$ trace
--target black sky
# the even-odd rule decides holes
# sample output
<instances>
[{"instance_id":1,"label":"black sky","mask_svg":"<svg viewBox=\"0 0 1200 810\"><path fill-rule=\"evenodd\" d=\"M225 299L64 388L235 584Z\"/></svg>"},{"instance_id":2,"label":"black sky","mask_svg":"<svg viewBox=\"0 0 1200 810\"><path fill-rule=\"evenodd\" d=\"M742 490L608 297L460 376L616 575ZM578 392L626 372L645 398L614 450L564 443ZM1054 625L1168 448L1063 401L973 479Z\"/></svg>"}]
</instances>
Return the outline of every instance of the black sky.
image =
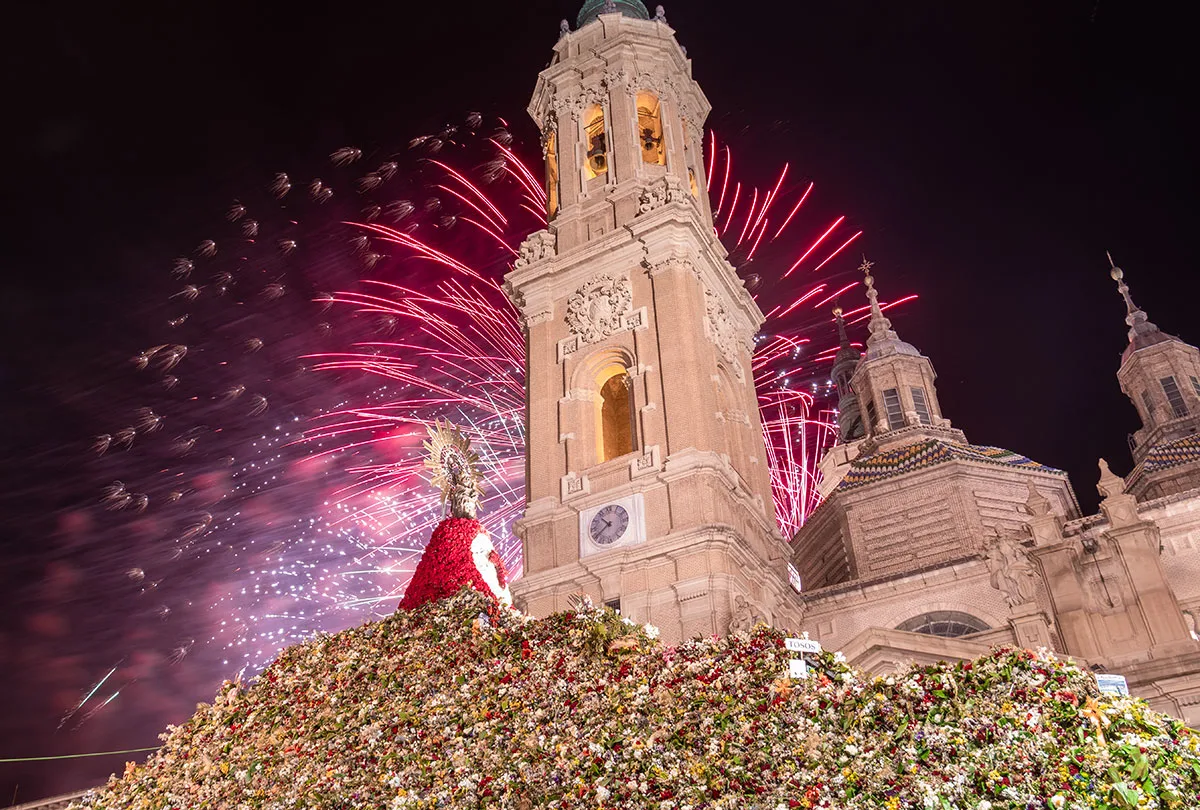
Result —
<instances>
[{"instance_id":1,"label":"black sky","mask_svg":"<svg viewBox=\"0 0 1200 810\"><path fill-rule=\"evenodd\" d=\"M1003 446L1069 471L1086 508L1094 508L1095 459L1104 455L1123 473L1130 465L1125 435L1137 427L1136 415L1117 387L1115 372L1124 341L1123 308L1107 273L1106 248L1125 269L1136 300L1164 330L1199 342L1194 303L1200 290L1193 252L1198 211L1194 84L1198 66L1181 19L1165 5L1105 0L1029 1L1002 3L681 3L665 9L714 108L710 123L736 145L739 165L765 176L786 160L817 185L829 207L848 213L866 232L862 242L884 293L918 291L922 298L894 319L899 332L934 361L943 411L977 443ZM532 131L522 111L564 16L574 18L576 2L307 3L22 5L5 11L3 229L0 245L0 425L6 490L0 552L28 559L31 507L48 514L76 497L54 485L58 453L90 432L86 392L103 385L110 353L127 354L141 327L122 308L178 245L195 243L197 223L265 174L348 143L399 142L474 108L509 117L528 142ZM102 777L111 762L63 776L0 763L0 790L23 779L22 799ZM27 718L7 729L0 715L0 738L38 733ZM12 653L21 636L9 633L0 654ZM26 565L10 576L39 576Z\"/></svg>"}]
</instances>

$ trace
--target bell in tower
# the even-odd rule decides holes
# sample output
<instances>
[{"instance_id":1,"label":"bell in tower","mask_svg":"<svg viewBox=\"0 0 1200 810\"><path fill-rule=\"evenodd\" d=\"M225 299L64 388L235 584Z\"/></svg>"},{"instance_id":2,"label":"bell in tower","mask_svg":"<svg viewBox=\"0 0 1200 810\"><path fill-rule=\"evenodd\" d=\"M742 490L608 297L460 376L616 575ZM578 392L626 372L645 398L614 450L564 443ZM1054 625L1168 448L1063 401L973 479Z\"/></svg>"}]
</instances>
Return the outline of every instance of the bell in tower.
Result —
<instances>
[{"instance_id":1,"label":"bell in tower","mask_svg":"<svg viewBox=\"0 0 1200 810\"><path fill-rule=\"evenodd\" d=\"M764 317L728 262L714 232L702 167L701 138L709 104L691 74L691 64L661 12L653 18L637 0L604 3L588 0L573 31L565 24L550 65L539 76L529 111L543 133L549 226L527 238L504 284L523 317L527 354L527 505L516 530L523 543L525 577L515 586L515 597L528 612L540 615L567 608L569 598L581 592L661 628L667 641L726 631L736 605L747 605L764 619L786 624L796 618L797 605L787 583L787 548L776 526L752 369L753 338Z\"/></svg>"}]
</instances>

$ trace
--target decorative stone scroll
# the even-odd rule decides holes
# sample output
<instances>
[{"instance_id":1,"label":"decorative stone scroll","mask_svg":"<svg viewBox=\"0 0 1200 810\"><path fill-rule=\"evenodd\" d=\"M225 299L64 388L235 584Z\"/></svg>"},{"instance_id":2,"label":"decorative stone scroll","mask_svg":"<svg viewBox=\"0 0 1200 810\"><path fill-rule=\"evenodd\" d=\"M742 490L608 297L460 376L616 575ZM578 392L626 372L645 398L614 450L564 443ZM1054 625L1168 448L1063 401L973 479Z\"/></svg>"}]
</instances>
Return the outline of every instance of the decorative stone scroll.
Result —
<instances>
[{"instance_id":1,"label":"decorative stone scroll","mask_svg":"<svg viewBox=\"0 0 1200 810\"><path fill-rule=\"evenodd\" d=\"M513 268L518 269L540 260L552 257L557 254L556 237L547 230L542 230L530 234L519 247L518 256L513 263Z\"/></svg>"},{"instance_id":2,"label":"decorative stone scroll","mask_svg":"<svg viewBox=\"0 0 1200 810\"><path fill-rule=\"evenodd\" d=\"M721 355L740 381L745 379L744 371L739 359L739 341L736 327L717 295L710 290L705 290L706 309L705 330L710 341L714 343Z\"/></svg>"}]
</instances>

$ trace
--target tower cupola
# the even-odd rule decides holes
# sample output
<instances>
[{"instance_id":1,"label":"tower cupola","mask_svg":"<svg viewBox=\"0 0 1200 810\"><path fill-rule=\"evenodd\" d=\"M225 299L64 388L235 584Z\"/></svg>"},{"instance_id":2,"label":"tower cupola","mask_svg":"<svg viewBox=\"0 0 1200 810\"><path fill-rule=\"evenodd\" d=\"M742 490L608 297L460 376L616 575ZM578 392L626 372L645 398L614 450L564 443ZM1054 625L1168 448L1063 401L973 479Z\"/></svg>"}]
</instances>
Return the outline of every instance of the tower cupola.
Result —
<instances>
[{"instance_id":1,"label":"tower cupola","mask_svg":"<svg viewBox=\"0 0 1200 810\"><path fill-rule=\"evenodd\" d=\"M926 437L966 442L960 430L952 430L949 420L943 419L935 385L936 375L930 361L913 346L899 338L890 321L883 313L871 271L873 263L864 258L858 269L863 272L871 312L866 350L850 381L863 417L866 434L879 443L908 444Z\"/></svg>"},{"instance_id":2,"label":"tower cupola","mask_svg":"<svg viewBox=\"0 0 1200 810\"><path fill-rule=\"evenodd\" d=\"M600 14L611 13L617 13L637 19L648 20L651 16L643 3L638 0L586 0L576 17L577 28L581 28L585 25L597 19Z\"/></svg>"},{"instance_id":3,"label":"tower cupola","mask_svg":"<svg viewBox=\"0 0 1200 810\"><path fill-rule=\"evenodd\" d=\"M1127 481L1128 491L1138 497L1155 497L1200 485L1200 350L1178 338L1163 332L1133 300L1123 272L1109 256L1110 273L1125 304L1129 343L1123 352L1117 376L1122 390L1137 409L1143 427L1130 436L1130 448L1136 466Z\"/></svg>"}]
</instances>

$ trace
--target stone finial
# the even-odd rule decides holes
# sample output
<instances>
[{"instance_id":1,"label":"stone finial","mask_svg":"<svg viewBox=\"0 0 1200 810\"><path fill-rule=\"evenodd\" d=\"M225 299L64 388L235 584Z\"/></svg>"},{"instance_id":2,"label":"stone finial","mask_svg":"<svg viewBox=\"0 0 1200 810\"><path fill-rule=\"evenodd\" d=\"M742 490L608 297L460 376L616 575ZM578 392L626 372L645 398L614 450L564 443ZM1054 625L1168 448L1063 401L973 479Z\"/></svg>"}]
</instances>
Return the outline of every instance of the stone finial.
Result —
<instances>
[{"instance_id":1,"label":"stone finial","mask_svg":"<svg viewBox=\"0 0 1200 810\"><path fill-rule=\"evenodd\" d=\"M1126 322L1130 329L1128 335L1131 342L1140 334L1159 331L1157 326L1149 321L1148 315L1137 306L1132 300L1129 288L1123 278L1123 270L1115 264L1110 253L1106 251L1106 255L1110 263L1110 275L1117 284L1118 291L1124 300L1127 310Z\"/></svg>"},{"instance_id":2,"label":"stone finial","mask_svg":"<svg viewBox=\"0 0 1200 810\"><path fill-rule=\"evenodd\" d=\"M559 27L559 34L560 38L569 34L570 32L570 25L568 19L561 19Z\"/></svg>"},{"instance_id":3,"label":"stone finial","mask_svg":"<svg viewBox=\"0 0 1200 810\"><path fill-rule=\"evenodd\" d=\"M618 8L615 0L605 0L602 11L605 14L618 12Z\"/></svg>"},{"instance_id":4,"label":"stone finial","mask_svg":"<svg viewBox=\"0 0 1200 810\"><path fill-rule=\"evenodd\" d=\"M1112 472L1106 460L1101 458L1098 463L1100 471L1100 478L1097 484L1097 488L1102 497L1106 499L1124 494L1124 481Z\"/></svg>"},{"instance_id":5,"label":"stone finial","mask_svg":"<svg viewBox=\"0 0 1200 810\"><path fill-rule=\"evenodd\" d=\"M665 24L667 23L664 6L658 4L655 8L655 12L654 21Z\"/></svg>"},{"instance_id":6,"label":"stone finial","mask_svg":"<svg viewBox=\"0 0 1200 810\"><path fill-rule=\"evenodd\" d=\"M869 331L868 344L873 344L888 340L898 340L898 336L892 328L890 320L883 315L882 310L878 302L878 292L874 286L874 279L870 272L874 263L867 260L865 254L858 268L864 275L864 283L867 289L867 295L870 305L871 315L868 327Z\"/></svg>"},{"instance_id":7,"label":"stone finial","mask_svg":"<svg viewBox=\"0 0 1200 810\"><path fill-rule=\"evenodd\" d=\"M1022 509L1032 517L1043 517L1050 514L1051 510L1051 503L1037 489L1032 480L1027 482L1029 495Z\"/></svg>"}]
</instances>

